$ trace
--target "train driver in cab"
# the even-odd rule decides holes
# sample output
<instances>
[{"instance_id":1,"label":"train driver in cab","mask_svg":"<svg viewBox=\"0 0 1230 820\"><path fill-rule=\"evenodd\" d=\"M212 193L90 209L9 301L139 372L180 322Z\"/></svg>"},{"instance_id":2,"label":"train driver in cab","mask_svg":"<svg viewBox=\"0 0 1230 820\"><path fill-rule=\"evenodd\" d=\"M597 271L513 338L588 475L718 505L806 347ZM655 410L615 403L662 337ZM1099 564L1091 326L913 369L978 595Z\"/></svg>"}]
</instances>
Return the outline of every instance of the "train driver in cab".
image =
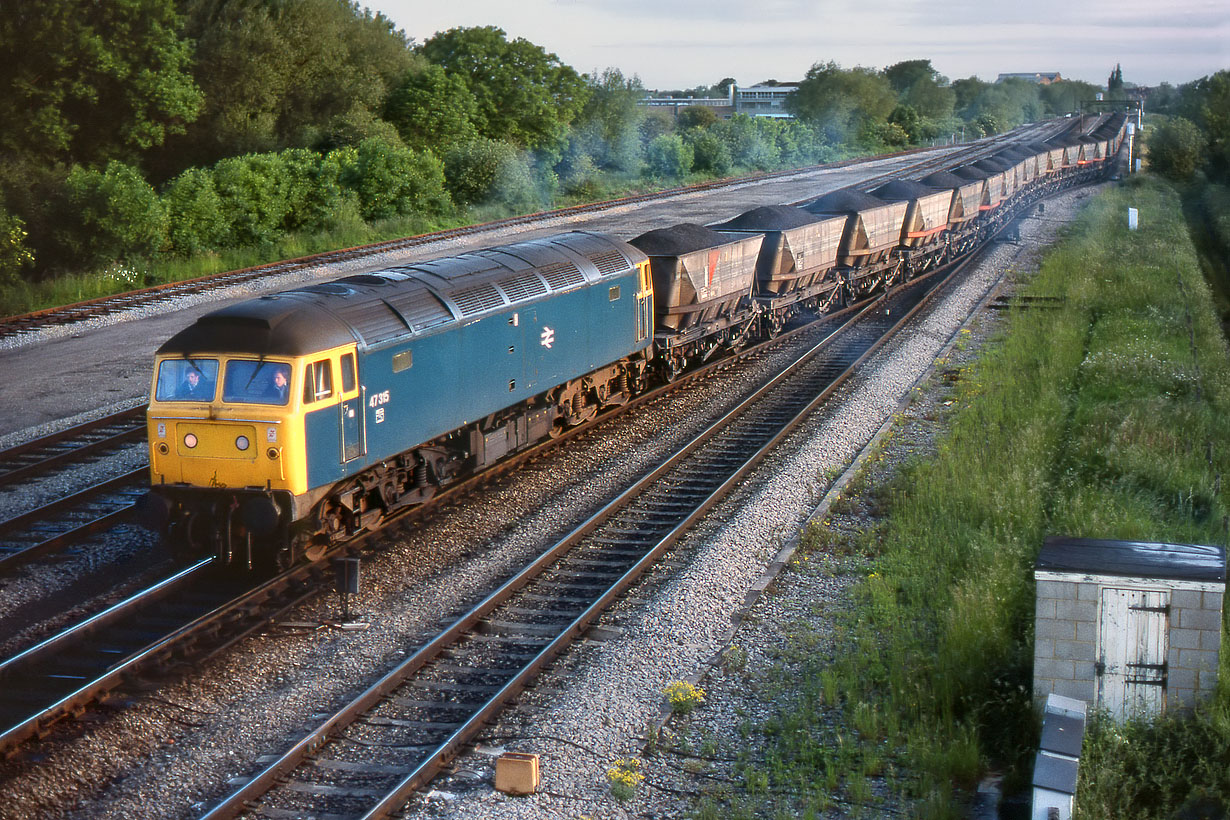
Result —
<instances>
[{"instance_id":1,"label":"train driver in cab","mask_svg":"<svg viewBox=\"0 0 1230 820\"><path fill-rule=\"evenodd\" d=\"M212 401L214 390L213 379L203 377L201 372L197 367L189 365L186 369L185 377L176 397L181 400L204 401Z\"/></svg>"},{"instance_id":2,"label":"train driver in cab","mask_svg":"<svg viewBox=\"0 0 1230 820\"><path fill-rule=\"evenodd\" d=\"M285 365L277 365L269 386L266 391L265 397L274 404L286 405L289 394L289 367Z\"/></svg>"}]
</instances>

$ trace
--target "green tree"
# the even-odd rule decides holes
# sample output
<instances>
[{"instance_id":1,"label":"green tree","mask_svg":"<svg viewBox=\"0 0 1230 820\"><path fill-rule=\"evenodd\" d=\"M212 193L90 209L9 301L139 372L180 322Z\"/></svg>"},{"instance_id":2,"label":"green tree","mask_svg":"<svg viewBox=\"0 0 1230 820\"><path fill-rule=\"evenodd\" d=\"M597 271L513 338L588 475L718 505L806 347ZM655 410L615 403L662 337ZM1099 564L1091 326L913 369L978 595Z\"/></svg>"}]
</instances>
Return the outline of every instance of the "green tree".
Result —
<instances>
[{"instance_id":1,"label":"green tree","mask_svg":"<svg viewBox=\"0 0 1230 820\"><path fill-rule=\"evenodd\" d=\"M1009 78L994 84L982 84L977 93L959 112L968 121L980 124L986 134L997 133L1025 123L1040 120L1044 115L1045 109L1040 97L1039 84L1017 78Z\"/></svg>"},{"instance_id":2,"label":"green tree","mask_svg":"<svg viewBox=\"0 0 1230 820\"><path fill-rule=\"evenodd\" d=\"M29 164L45 166L58 162L98 166L114 158L133 163L143 152L162 143L169 134L180 132L197 116L202 98L189 73L190 45L179 36L180 20L175 13L173 0L44 0L40 2L7 3L0 17L0 138L0 152L10 170ZM11 185L21 172L4 173Z\"/></svg>"},{"instance_id":3,"label":"green tree","mask_svg":"<svg viewBox=\"0 0 1230 820\"><path fill-rule=\"evenodd\" d=\"M729 148L718 136L708 130L693 130L685 134L684 138L693 151L693 167L697 171L719 177L729 174L733 164L733 159Z\"/></svg>"},{"instance_id":4,"label":"green tree","mask_svg":"<svg viewBox=\"0 0 1230 820\"><path fill-rule=\"evenodd\" d=\"M969 110L974 103L991 85L975 76L953 81L951 85L955 97L954 109L957 114L965 119L970 119Z\"/></svg>"},{"instance_id":5,"label":"green tree","mask_svg":"<svg viewBox=\"0 0 1230 820\"><path fill-rule=\"evenodd\" d=\"M780 160L780 152L775 140L765 132L771 120L750 117L744 114L737 114L729 120L723 121L715 125L713 129L723 140L728 147L734 166L740 168L760 170L767 170L777 167Z\"/></svg>"},{"instance_id":6,"label":"green tree","mask_svg":"<svg viewBox=\"0 0 1230 820\"><path fill-rule=\"evenodd\" d=\"M921 139L923 122L916 109L909 105L900 104L890 114L888 118L888 124L898 126L905 135L907 141L916 143ZM892 137L897 138L897 133L893 132ZM891 142L887 144L902 144Z\"/></svg>"},{"instance_id":7,"label":"green tree","mask_svg":"<svg viewBox=\"0 0 1230 820\"><path fill-rule=\"evenodd\" d=\"M654 177L666 179L680 179L691 171L694 155L692 148L678 134L663 134L653 139L647 147L646 154L647 169Z\"/></svg>"},{"instance_id":8,"label":"green tree","mask_svg":"<svg viewBox=\"0 0 1230 820\"><path fill-rule=\"evenodd\" d=\"M227 214L229 225L226 240L228 244L243 246L257 246L274 242L283 234L283 224L287 211L287 192L284 183L283 163L276 153L266 152L223 159L214 166L213 177L223 213Z\"/></svg>"},{"instance_id":9,"label":"green tree","mask_svg":"<svg viewBox=\"0 0 1230 820\"><path fill-rule=\"evenodd\" d=\"M599 74L587 75L586 80L589 86L589 95L572 128L573 142L601 168L630 172L638 168L641 158L639 128L644 117L644 110L636 103L646 94L638 77L626 78L617 68L608 68Z\"/></svg>"},{"instance_id":10,"label":"green tree","mask_svg":"<svg viewBox=\"0 0 1230 820\"><path fill-rule=\"evenodd\" d=\"M1045 85L1039 85L1037 89L1045 116L1060 116L1080 110L1082 102L1095 100L1100 89L1095 85L1081 81L1062 80Z\"/></svg>"},{"instance_id":11,"label":"green tree","mask_svg":"<svg viewBox=\"0 0 1230 820\"><path fill-rule=\"evenodd\" d=\"M786 99L786 107L799 118L822 129L830 142L852 142L870 125L884 122L897 103L897 97L888 79L875 70L862 67L846 70L831 61L827 63L813 65L795 92Z\"/></svg>"},{"instance_id":12,"label":"green tree","mask_svg":"<svg viewBox=\"0 0 1230 820\"><path fill-rule=\"evenodd\" d=\"M428 65L419 71L409 73L389 96L385 108L385 118L395 126L407 146L417 149L428 149L440 156L450 146L470 141L479 136L474 124L478 111L477 102L464 81L436 65Z\"/></svg>"},{"instance_id":13,"label":"green tree","mask_svg":"<svg viewBox=\"0 0 1230 820\"><path fill-rule=\"evenodd\" d=\"M453 206L445 186L444 166L439 159L427 151L417 152L400 145L391 145L371 138L358 145L354 165L343 171L343 181L357 192L362 217L370 221L415 214L437 216L445 213Z\"/></svg>"},{"instance_id":14,"label":"green tree","mask_svg":"<svg viewBox=\"0 0 1230 820\"><path fill-rule=\"evenodd\" d=\"M663 108L652 108L644 112L638 129L640 138L646 145L659 135L673 133L675 124L671 113Z\"/></svg>"},{"instance_id":15,"label":"green tree","mask_svg":"<svg viewBox=\"0 0 1230 820\"><path fill-rule=\"evenodd\" d=\"M1178 100L1171 108L1178 114L1192 121L1203 132L1208 144L1208 157L1211 172L1223 178L1230 177L1230 70L1223 70L1180 87L1178 91Z\"/></svg>"},{"instance_id":16,"label":"green tree","mask_svg":"<svg viewBox=\"0 0 1230 820\"><path fill-rule=\"evenodd\" d=\"M1173 117L1155 129L1148 137L1147 144L1149 165L1154 171L1169 178L1181 181L1191 177L1203 161L1206 142L1204 135L1194 123L1182 117Z\"/></svg>"},{"instance_id":17,"label":"green tree","mask_svg":"<svg viewBox=\"0 0 1230 820\"><path fill-rule=\"evenodd\" d=\"M509 41L501 28L489 27L454 28L434 36L419 47L418 53L464 80L477 101L478 114L474 122L480 134L491 139L508 140L530 149L560 150L564 144L568 126L582 110L589 93L586 83L572 68L561 63L557 56L522 38Z\"/></svg>"},{"instance_id":18,"label":"green tree","mask_svg":"<svg viewBox=\"0 0 1230 820\"><path fill-rule=\"evenodd\" d=\"M1121 66L1117 63L1115 67L1109 75L1107 86L1107 99L1112 100L1125 99L1123 76Z\"/></svg>"},{"instance_id":19,"label":"green tree","mask_svg":"<svg viewBox=\"0 0 1230 820\"><path fill-rule=\"evenodd\" d=\"M717 115L711 107L699 105L683 107L678 113L676 119L676 125L678 129L701 128L709 127L718 121Z\"/></svg>"},{"instance_id":20,"label":"green tree","mask_svg":"<svg viewBox=\"0 0 1230 820\"><path fill-rule=\"evenodd\" d=\"M529 210L540 202L528 162L515 145L505 142L480 138L472 142L455 147L446 154L444 164L447 186L455 201L464 205L491 204L517 211Z\"/></svg>"},{"instance_id":21,"label":"green tree","mask_svg":"<svg viewBox=\"0 0 1230 820\"><path fill-rule=\"evenodd\" d=\"M209 165L223 157L295 147L326 147L339 136L371 134L372 115L379 115L389 91L420 61L412 55L406 37L386 18L363 9L348 0L297 0L288 3L265 0L181 0L186 11L187 33L196 43L192 71L207 100L202 115L182 138L171 141L159 157L159 171L169 176L188 165Z\"/></svg>"}]
</instances>

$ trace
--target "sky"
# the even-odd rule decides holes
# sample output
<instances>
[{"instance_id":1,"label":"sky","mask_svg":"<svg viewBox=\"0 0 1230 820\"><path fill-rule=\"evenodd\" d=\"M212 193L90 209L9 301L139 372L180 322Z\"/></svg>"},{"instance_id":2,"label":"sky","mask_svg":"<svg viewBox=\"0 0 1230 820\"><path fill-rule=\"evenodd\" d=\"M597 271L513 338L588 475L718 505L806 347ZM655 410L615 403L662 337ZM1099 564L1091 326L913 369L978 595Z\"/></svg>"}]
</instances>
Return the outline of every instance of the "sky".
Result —
<instances>
[{"instance_id":1,"label":"sky","mask_svg":"<svg viewBox=\"0 0 1230 820\"><path fill-rule=\"evenodd\" d=\"M951 80L975 75L993 81L1000 72L1060 72L1063 77L1104 85L1115 64L1122 64L1124 81L1143 85L1178 84L1230 67L1230 0L949 0L927 3L904 0L359 0L359 4L381 12L418 43L447 28L492 25L535 43L583 74L615 66L627 76L638 75L646 88L667 90L712 85L729 76L745 87L766 79L797 81L816 63L834 60L847 69L858 65L880 68L905 60L924 58Z\"/></svg>"}]
</instances>

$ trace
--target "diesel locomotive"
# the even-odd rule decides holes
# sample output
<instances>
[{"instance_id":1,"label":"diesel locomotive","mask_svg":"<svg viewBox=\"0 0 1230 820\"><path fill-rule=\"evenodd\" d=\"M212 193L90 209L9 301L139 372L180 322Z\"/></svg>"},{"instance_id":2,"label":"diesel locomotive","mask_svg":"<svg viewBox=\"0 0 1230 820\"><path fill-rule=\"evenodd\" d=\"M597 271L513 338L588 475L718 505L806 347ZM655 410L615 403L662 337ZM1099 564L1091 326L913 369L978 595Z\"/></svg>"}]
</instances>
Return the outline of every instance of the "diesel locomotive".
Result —
<instances>
[{"instance_id":1,"label":"diesel locomotive","mask_svg":"<svg viewBox=\"0 0 1230 820\"><path fill-rule=\"evenodd\" d=\"M156 353L148 416L151 489L140 505L146 524L162 532L169 547L186 555L212 555L239 567L280 567L320 557L332 543L374 527L393 512L427 500L447 484L628 401L655 379L670 380L690 365L775 335L798 312L818 314L966 254L1024 206L1047 192L1100 175L1121 144L1125 118L1113 115L1092 132L1041 144L1016 144L986 159L914 180L896 180L869 192L844 189L802 205L757 208L722 224L666 226L627 241L601 233L573 232L357 275L252 299L209 313L168 340Z\"/></svg>"}]
</instances>

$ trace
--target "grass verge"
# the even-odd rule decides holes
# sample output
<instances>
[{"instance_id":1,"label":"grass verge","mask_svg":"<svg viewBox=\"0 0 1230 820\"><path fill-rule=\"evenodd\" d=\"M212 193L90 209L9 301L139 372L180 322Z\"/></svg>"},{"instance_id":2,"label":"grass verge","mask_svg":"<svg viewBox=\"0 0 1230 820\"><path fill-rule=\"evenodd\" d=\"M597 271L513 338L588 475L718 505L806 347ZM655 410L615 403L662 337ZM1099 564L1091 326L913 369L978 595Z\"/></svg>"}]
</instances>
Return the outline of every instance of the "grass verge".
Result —
<instances>
[{"instance_id":1,"label":"grass verge","mask_svg":"<svg viewBox=\"0 0 1230 820\"><path fill-rule=\"evenodd\" d=\"M889 485L866 490L889 512L882 526L858 539L867 562L835 656L803 653L780 713L762 727L767 787L726 804L749 817L777 812L817 817L838 804L848 813L874 815L889 793L906 794L918 817L961 817L971 789L989 768L1004 772L1009 791L1027 785L1037 741L1037 720L1032 701L1033 562L1045 534L1225 544L1228 500L1221 481L1230 464L1230 357L1174 190L1154 180L1137 180L1097 198L1047 257L1025 292L1064 298L1063 309L1015 311L1004 336L954 383L951 425L935 454L911 465ZM1081 817L1168 817L1185 803L1206 800L1230 805L1230 659L1222 652L1222 688L1192 716L1123 727L1095 719L1082 768L1078 812ZM1141 230L1126 231L1128 206L1140 209ZM716 803L702 804L699 816L715 816ZM814 535L817 547L835 539L822 532Z\"/></svg>"}]
</instances>

